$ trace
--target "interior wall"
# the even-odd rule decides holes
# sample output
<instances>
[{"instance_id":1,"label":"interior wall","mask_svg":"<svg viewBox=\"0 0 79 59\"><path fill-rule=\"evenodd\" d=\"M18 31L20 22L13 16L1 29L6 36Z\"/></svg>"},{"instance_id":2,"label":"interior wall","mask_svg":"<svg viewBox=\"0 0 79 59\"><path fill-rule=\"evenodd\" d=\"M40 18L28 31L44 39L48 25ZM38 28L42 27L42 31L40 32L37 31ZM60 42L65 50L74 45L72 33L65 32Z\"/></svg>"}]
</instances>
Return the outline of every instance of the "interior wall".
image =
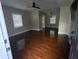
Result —
<instances>
[{"instance_id":1,"label":"interior wall","mask_svg":"<svg viewBox=\"0 0 79 59\"><path fill-rule=\"evenodd\" d=\"M42 29L42 15L44 15L45 16L45 20L48 20L48 16L49 17L46 13L41 12L37 10L29 11L31 12L27 11L18 9L6 6L3 5L3 8L5 19L8 32L9 37L10 36L13 36L27 31L32 30L37 30L38 31ZM12 16L12 13L22 14L23 22L23 27L18 28L14 28ZM45 22L45 26L49 26L49 25L48 21L46 21Z\"/></svg>"},{"instance_id":2,"label":"interior wall","mask_svg":"<svg viewBox=\"0 0 79 59\"><path fill-rule=\"evenodd\" d=\"M30 21L31 25L30 23L30 28L31 30L35 30L40 31L42 28L42 16L45 16L45 26L48 25L46 21L47 19L48 21L47 16L47 14L38 10L34 10L32 11L31 12L31 17Z\"/></svg>"},{"instance_id":3,"label":"interior wall","mask_svg":"<svg viewBox=\"0 0 79 59\"><path fill-rule=\"evenodd\" d=\"M46 21L46 27L57 28L58 28L59 24L60 11L60 8L57 8L52 10L52 15L50 16L51 15L47 15L46 18L47 18ZM52 16L55 15L56 15L56 24L50 24L50 20L51 16Z\"/></svg>"},{"instance_id":4,"label":"interior wall","mask_svg":"<svg viewBox=\"0 0 79 59\"><path fill-rule=\"evenodd\" d=\"M50 19L48 18L50 18L48 14L46 12L45 14L45 27L49 27L50 26L49 21Z\"/></svg>"},{"instance_id":5,"label":"interior wall","mask_svg":"<svg viewBox=\"0 0 79 59\"><path fill-rule=\"evenodd\" d=\"M71 19L72 17L71 29L71 31L75 31L77 29L78 30L77 26L78 28L78 9L75 11L74 12L71 8L72 13L71 11L72 16Z\"/></svg>"},{"instance_id":6,"label":"interior wall","mask_svg":"<svg viewBox=\"0 0 79 59\"><path fill-rule=\"evenodd\" d=\"M9 7L3 5L3 9L5 18L6 24L8 31L8 35L11 36L24 32L28 31L29 29L29 24L30 16L30 12L26 11L13 8ZM18 28L14 28L13 23L12 17L12 13L15 13L22 14L23 21L22 19L23 23L23 27Z\"/></svg>"},{"instance_id":7,"label":"interior wall","mask_svg":"<svg viewBox=\"0 0 79 59\"><path fill-rule=\"evenodd\" d=\"M59 20L60 14L60 8L56 8L58 9L54 9L52 13L52 16L56 15L56 24L50 24L50 27L57 28L58 28L59 24Z\"/></svg>"},{"instance_id":8,"label":"interior wall","mask_svg":"<svg viewBox=\"0 0 79 59\"><path fill-rule=\"evenodd\" d=\"M47 14L43 12L37 10L29 11L31 12L27 11L26 11L14 8L6 6L3 5L3 9L5 18L6 24L8 31L8 35L11 36L22 33L23 32L25 32L29 30L38 30L38 31L42 29L42 17L44 14L45 18L45 27L54 27L58 28L59 18L59 9L55 10L54 9L53 15L57 15L56 24L54 25L50 25L50 16ZM14 28L13 23L12 17L12 13L15 13L22 14L23 18L23 27L18 28Z\"/></svg>"},{"instance_id":9,"label":"interior wall","mask_svg":"<svg viewBox=\"0 0 79 59\"><path fill-rule=\"evenodd\" d=\"M30 29L33 30L39 30L40 29L39 25L40 27L39 22L39 11L37 10L33 10L31 13L31 17L30 24L31 22Z\"/></svg>"},{"instance_id":10,"label":"interior wall","mask_svg":"<svg viewBox=\"0 0 79 59\"><path fill-rule=\"evenodd\" d=\"M46 17L47 14L43 12L40 11L39 14L39 19L40 29L42 29L42 18L44 15L45 19L45 28L47 23L46 24L47 17L46 19L47 15Z\"/></svg>"},{"instance_id":11,"label":"interior wall","mask_svg":"<svg viewBox=\"0 0 79 59\"><path fill-rule=\"evenodd\" d=\"M60 8L60 17L59 24L59 28L58 32L59 34L63 34L70 35L71 30L70 32L71 28L71 15L70 6L64 6Z\"/></svg>"}]
</instances>

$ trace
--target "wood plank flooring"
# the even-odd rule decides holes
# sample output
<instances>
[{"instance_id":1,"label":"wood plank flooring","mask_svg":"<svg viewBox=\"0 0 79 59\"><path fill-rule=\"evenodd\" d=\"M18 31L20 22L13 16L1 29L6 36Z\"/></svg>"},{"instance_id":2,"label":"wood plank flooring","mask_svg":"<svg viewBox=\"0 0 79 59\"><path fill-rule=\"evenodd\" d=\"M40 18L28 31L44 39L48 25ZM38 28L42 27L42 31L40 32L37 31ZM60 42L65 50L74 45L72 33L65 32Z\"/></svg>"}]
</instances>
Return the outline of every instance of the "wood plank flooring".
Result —
<instances>
[{"instance_id":1,"label":"wood plank flooring","mask_svg":"<svg viewBox=\"0 0 79 59\"><path fill-rule=\"evenodd\" d=\"M33 32L31 33L30 34L30 35L28 39L26 39L26 43L25 48L21 51L19 51L16 55L16 59L68 59L68 56L69 52L68 54L69 50L69 46L67 41L63 39L58 39L60 38L54 37L55 36L49 37L51 36L43 32Z\"/></svg>"}]
</instances>

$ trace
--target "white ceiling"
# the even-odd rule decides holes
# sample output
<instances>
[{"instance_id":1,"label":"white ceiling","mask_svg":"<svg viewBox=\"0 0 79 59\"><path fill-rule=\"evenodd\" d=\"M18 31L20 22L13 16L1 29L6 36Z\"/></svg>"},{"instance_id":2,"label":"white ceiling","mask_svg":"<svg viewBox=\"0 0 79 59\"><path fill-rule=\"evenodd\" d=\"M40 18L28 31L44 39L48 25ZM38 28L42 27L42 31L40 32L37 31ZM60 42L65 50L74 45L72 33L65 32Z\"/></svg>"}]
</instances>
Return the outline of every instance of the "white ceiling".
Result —
<instances>
[{"instance_id":1,"label":"white ceiling","mask_svg":"<svg viewBox=\"0 0 79 59\"><path fill-rule=\"evenodd\" d=\"M45 10L57 8L65 5L72 5L70 4L74 1L72 0L35 0L37 4L37 6L38 6L42 9L40 10ZM1 2L5 5L10 6L16 8L27 10L29 10L30 7L31 9L32 3L34 0L1 0Z\"/></svg>"}]
</instances>

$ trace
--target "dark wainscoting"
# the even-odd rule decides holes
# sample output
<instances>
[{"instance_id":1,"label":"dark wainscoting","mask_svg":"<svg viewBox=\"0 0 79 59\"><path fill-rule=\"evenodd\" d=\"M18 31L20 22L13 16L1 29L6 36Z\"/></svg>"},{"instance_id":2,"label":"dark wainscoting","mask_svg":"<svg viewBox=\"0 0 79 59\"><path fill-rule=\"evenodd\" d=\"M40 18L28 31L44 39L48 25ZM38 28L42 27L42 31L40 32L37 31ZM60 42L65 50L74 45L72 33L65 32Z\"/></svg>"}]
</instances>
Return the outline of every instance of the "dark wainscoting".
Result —
<instances>
[{"instance_id":1,"label":"dark wainscoting","mask_svg":"<svg viewBox=\"0 0 79 59\"><path fill-rule=\"evenodd\" d=\"M55 36L58 36L58 28L46 27L45 30L46 33L50 34L50 31L54 31L55 32Z\"/></svg>"},{"instance_id":2,"label":"dark wainscoting","mask_svg":"<svg viewBox=\"0 0 79 59\"><path fill-rule=\"evenodd\" d=\"M31 31L26 32L13 36L9 37L11 47L13 56L13 59L15 55L18 51L17 50L17 42L20 40L28 38L26 39L28 39L30 32Z\"/></svg>"},{"instance_id":3,"label":"dark wainscoting","mask_svg":"<svg viewBox=\"0 0 79 59\"><path fill-rule=\"evenodd\" d=\"M25 43L29 38L30 37L33 35L36 35L33 33L38 32L40 31L31 30L26 32L13 36L9 37L9 39L12 51L13 59L15 59L16 55L19 51L17 49L17 42L23 39L24 39Z\"/></svg>"}]
</instances>

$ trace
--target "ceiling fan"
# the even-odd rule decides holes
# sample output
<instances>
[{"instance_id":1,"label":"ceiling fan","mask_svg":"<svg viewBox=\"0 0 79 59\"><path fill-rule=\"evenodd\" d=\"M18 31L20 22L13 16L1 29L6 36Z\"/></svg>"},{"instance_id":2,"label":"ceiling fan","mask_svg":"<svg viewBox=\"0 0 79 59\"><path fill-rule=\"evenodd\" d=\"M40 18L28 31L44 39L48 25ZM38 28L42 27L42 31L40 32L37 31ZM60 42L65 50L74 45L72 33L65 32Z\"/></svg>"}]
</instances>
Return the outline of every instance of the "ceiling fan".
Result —
<instances>
[{"instance_id":1,"label":"ceiling fan","mask_svg":"<svg viewBox=\"0 0 79 59\"><path fill-rule=\"evenodd\" d=\"M27 8L27 10L32 10L30 11L37 10L41 10L41 8L37 6L36 0L31 1L33 0L31 0L30 3L30 4Z\"/></svg>"},{"instance_id":2,"label":"ceiling fan","mask_svg":"<svg viewBox=\"0 0 79 59\"><path fill-rule=\"evenodd\" d=\"M32 2L32 8L35 8L40 9L40 7L36 6L36 3L34 2Z\"/></svg>"}]
</instances>

